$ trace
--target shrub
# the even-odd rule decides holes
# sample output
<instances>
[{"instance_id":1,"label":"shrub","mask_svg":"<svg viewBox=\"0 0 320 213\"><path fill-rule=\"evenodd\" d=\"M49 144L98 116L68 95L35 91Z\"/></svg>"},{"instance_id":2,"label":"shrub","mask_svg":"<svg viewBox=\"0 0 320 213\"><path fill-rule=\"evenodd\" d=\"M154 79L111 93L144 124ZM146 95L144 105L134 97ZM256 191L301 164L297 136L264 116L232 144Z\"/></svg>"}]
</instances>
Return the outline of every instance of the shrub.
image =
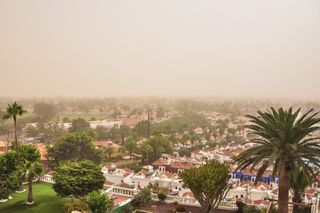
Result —
<instances>
[{"instance_id":1,"label":"shrub","mask_svg":"<svg viewBox=\"0 0 320 213\"><path fill-rule=\"evenodd\" d=\"M9 196L11 192L11 190L6 187L4 187L0 186L0 200L3 199L7 199Z\"/></svg>"},{"instance_id":2,"label":"shrub","mask_svg":"<svg viewBox=\"0 0 320 213\"><path fill-rule=\"evenodd\" d=\"M246 205L244 208L244 213L259 213L260 211L258 207L250 205Z\"/></svg>"},{"instance_id":3,"label":"shrub","mask_svg":"<svg viewBox=\"0 0 320 213\"><path fill-rule=\"evenodd\" d=\"M123 207L121 210L121 213L132 213L134 209L132 205L130 203L124 206Z\"/></svg>"},{"instance_id":4,"label":"shrub","mask_svg":"<svg viewBox=\"0 0 320 213\"><path fill-rule=\"evenodd\" d=\"M160 192L156 195L158 195L158 198L160 202L164 202L167 198L167 196L164 192Z\"/></svg>"},{"instance_id":5,"label":"shrub","mask_svg":"<svg viewBox=\"0 0 320 213\"><path fill-rule=\"evenodd\" d=\"M151 190L149 188L145 188L143 189L136 195L134 197L132 201L132 205L135 206L135 207L149 204L151 202L152 198Z\"/></svg>"},{"instance_id":6,"label":"shrub","mask_svg":"<svg viewBox=\"0 0 320 213\"><path fill-rule=\"evenodd\" d=\"M260 211L260 213L267 213L267 208L261 208ZM278 213L278 211L276 207L273 207L271 213Z\"/></svg>"},{"instance_id":7,"label":"shrub","mask_svg":"<svg viewBox=\"0 0 320 213\"><path fill-rule=\"evenodd\" d=\"M191 157L191 150L187 148L180 148L182 149L178 150L179 156L183 156L182 157L184 156Z\"/></svg>"},{"instance_id":8,"label":"shrub","mask_svg":"<svg viewBox=\"0 0 320 213\"><path fill-rule=\"evenodd\" d=\"M128 167L136 173L141 171L143 167L139 165L132 165Z\"/></svg>"},{"instance_id":9,"label":"shrub","mask_svg":"<svg viewBox=\"0 0 320 213\"><path fill-rule=\"evenodd\" d=\"M72 196L69 201L65 202L63 208L66 213L70 213L75 210L80 211L84 211L88 210L88 206L85 198L84 197L76 198L75 198Z\"/></svg>"},{"instance_id":10,"label":"shrub","mask_svg":"<svg viewBox=\"0 0 320 213\"><path fill-rule=\"evenodd\" d=\"M92 212L93 213L105 213L106 211L111 209L112 205L112 201L108 199L106 195L101 193L100 191L94 191L90 193L89 193L87 197L87 200L88 206Z\"/></svg>"}]
</instances>

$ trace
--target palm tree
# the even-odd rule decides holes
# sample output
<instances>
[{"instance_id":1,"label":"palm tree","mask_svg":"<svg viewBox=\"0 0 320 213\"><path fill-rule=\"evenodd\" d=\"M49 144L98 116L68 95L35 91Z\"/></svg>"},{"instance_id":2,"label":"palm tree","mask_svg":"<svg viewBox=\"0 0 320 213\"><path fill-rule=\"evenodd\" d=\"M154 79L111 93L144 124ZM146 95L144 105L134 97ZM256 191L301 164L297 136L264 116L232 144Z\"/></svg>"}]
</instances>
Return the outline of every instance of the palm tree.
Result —
<instances>
[{"instance_id":1,"label":"palm tree","mask_svg":"<svg viewBox=\"0 0 320 213\"><path fill-rule=\"evenodd\" d=\"M295 205L296 203L300 204L302 201L302 196L305 190L310 184L310 182L301 167L296 167L292 173L291 171L289 185L293 195L292 199L293 205L293 213L295 213L299 212L299 205Z\"/></svg>"},{"instance_id":2,"label":"palm tree","mask_svg":"<svg viewBox=\"0 0 320 213\"><path fill-rule=\"evenodd\" d=\"M111 156L114 152L114 148L110 146L105 149L105 152L110 160Z\"/></svg>"},{"instance_id":3,"label":"palm tree","mask_svg":"<svg viewBox=\"0 0 320 213\"><path fill-rule=\"evenodd\" d=\"M299 117L300 109L293 112L292 108L285 110L281 108L277 109L271 108L271 110L264 112L258 111L258 116L246 116L250 118L251 124L246 126L255 137L249 142L256 145L239 154L235 159L238 164L238 169L242 170L250 166L253 169L258 166L260 167L258 171L256 181L260 179L262 175L269 166L273 166L273 176L278 176L279 180L278 207L279 213L288 213L289 187L289 177L294 167L300 166L309 179L315 175L312 166L320 167L320 163L318 158L320 155L320 145L313 133L319 130L320 118L317 118L317 114L311 110Z\"/></svg>"},{"instance_id":4,"label":"palm tree","mask_svg":"<svg viewBox=\"0 0 320 213\"><path fill-rule=\"evenodd\" d=\"M17 133L17 117L22 115L27 112L27 111L23 109L22 105L20 105L15 102L11 104L9 103L7 107L6 112L3 116L3 119L8 119L12 118L14 123L14 147L17 153L17 160L19 160L19 155Z\"/></svg>"},{"instance_id":5,"label":"palm tree","mask_svg":"<svg viewBox=\"0 0 320 213\"><path fill-rule=\"evenodd\" d=\"M27 161L23 164L19 165L18 169L19 171L20 177L18 178L22 179L26 179L28 182L28 189L27 204L33 204L33 194L32 189L33 179L41 174L42 170L40 163L37 161L33 162L29 161Z\"/></svg>"},{"instance_id":6,"label":"palm tree","mask_svg":"<svg viewBox=\"0 0 320 213\"><path fill-rule=\"evenodd\" d=\"M190 141L192 145L192 147L193 147L196 141L197 142L199 140L199 136L193 132L192 131L190 135L189 133L190 138L189 136L190 140Z\"/></svg>"}]
</instances>

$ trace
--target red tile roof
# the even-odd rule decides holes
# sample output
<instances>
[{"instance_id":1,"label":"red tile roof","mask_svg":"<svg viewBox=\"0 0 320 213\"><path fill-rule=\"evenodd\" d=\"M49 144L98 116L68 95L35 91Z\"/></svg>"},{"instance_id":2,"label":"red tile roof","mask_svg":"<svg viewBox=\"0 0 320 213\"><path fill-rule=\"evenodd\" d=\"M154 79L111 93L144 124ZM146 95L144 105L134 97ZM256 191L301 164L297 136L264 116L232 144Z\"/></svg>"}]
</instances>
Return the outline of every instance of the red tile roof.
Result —
<instances>
[{"instance_id":1,"label":"red tile roof","mask_svg":"<svg viewBox=\"0 0 320 213\"><path fill-rule=\"evenodd\" d=\"M193 193L191 192L186 192L184 193L183 193L182 197L186 197L195 198Z\"/></svg>"},{"instance_id":2,"label":"red tile roof","mask_svg":"<svg viewBox=\"0 0 320 213\"><path fill-rule=\"evenodd\" d=\"M114 148L115 149L119 149L120 147L121 146L111 141L95 141L92 143L96 146L105 148L110 147Z\"/></svg>"},{"instance_id":3,"label":"red tile roof","mask_svg":"<svg viewBox=\"0 0 320 213\"><path fill-rule=\"evenodd\" d=\"M163 166L167 165L166 161L161 158L152 163L153 166Z\"/></svg>"}]
</instances>

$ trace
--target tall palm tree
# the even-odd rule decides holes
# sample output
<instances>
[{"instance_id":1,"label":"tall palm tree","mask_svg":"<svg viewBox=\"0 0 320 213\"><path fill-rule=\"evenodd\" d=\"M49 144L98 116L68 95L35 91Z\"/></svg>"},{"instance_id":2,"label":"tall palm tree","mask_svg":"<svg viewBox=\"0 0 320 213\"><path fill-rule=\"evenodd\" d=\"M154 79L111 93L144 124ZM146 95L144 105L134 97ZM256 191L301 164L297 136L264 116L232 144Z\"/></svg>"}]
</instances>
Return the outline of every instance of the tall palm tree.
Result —
<instances>
[{"instance_id":1,"label":"tall palm tree","mask_svg":"<svg viewBox=\"0 0 320 213\"><path fill-rule=\"evenodd\" d=\"M279 213L288 213L289 185L289 176L294 167L300 166L309 179L315 175L312 166L320 168L319 155L320 157L320 144L314 134L319 128L320 118L317 118L317 114L311 110L300 116L300 109L293 112L292 108L285 110L281 108L277 109L272 108L266 112L258 111L258 116L246 116L250 118L251 124L246 126L255 137L249 142L256 145L239 154L235 159L238 164L238 169L242 170L250 166L252 168L260 167L258 171L256 181L258 181L269 166L273 166L273 176L278 176L279 180L278 207Z\"/></svg>"},{"instance_id":2,"label":"tall palm tree","mask_svg":"<svg viewBox=\"0 0 320 213\"><path fill-rule=\"evenodd\" d=\"M14 101L11 105L10 102L7 107L6 112L3 116L3 119L8 119L12 118L14 123L14 149L16 150L17 154L17 160L19 160L19 151L18 147L17 130L17 117L22 115L27 112L27 111L23 109L22 105L20 105L15 102Z\"/></svg>"},{"instance_id":3,"label":"tall palm tree","mask_svg":"<svg viewBox=\"0 0 320 213\"><path fill-rule=\"evenodd\" d=\"M189 133L190 139L190 143L191 141L192 147L193 147L196 141L197 142L199 140L199 136L193 132L192 131L190 135Z\"/></svg>"},{"instance_id":4,"label":"tall palm tree","mask_svg":"<svg viewBox=\"0 0 320 213\"><path fill-rule=\"evenodd\" d=\"M299 205L295 205L296 203L300 204L302 201L302 196L305 190L310 184L311 183L308 179L303 170L301 167L295 167L293 172L291 172L290 177L289 185L293 195L292 199L293 205L293 213L298 213L299 211Z\"/></svg>"},{"instance_id":5,"label":"tall palm tree","mask_svg":"<svg viewBox=\"0 0 320 213\"><path fill-rule=\"evenodd\" d=\"M19 165L18 169L19 171L20 177L18 178L22 179L26 179L28 182L28 189L27 204L33 204L33 193L32 189L33 179L41 174L42 170L40 163L37 161L33 162L29 161L27 161L23 164Z\"/></svg>"}]
</instances>

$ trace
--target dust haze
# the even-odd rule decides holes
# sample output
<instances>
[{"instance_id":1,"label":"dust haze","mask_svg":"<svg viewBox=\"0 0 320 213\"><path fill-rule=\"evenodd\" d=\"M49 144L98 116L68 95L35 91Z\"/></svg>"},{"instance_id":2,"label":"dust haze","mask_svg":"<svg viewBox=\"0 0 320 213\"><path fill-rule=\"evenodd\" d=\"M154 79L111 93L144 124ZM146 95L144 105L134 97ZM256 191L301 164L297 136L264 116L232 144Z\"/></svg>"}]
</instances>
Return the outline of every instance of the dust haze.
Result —
<instances>
[{"instance_id":1,"label":"dust haze","mask_svg":"<svg viewBox=\"0 0 320 213\"><path fill-rule=\"evenodd\" d=\"M320 2L316 0L305 1L285 0L270 0L266 1L246 0L217 1L209 0L197 1L185 0L181 1L175 0L152 1L148 0L134 1L130 0L122 1L71 1L67 0L55 1L35 1L1 0L0 7L0 96L32 97L37 96L49 97L54 96L100 97L117 96L206 96L229 97L259 97L313 99L320 100Z\"/></svg>"}]
</instances>

